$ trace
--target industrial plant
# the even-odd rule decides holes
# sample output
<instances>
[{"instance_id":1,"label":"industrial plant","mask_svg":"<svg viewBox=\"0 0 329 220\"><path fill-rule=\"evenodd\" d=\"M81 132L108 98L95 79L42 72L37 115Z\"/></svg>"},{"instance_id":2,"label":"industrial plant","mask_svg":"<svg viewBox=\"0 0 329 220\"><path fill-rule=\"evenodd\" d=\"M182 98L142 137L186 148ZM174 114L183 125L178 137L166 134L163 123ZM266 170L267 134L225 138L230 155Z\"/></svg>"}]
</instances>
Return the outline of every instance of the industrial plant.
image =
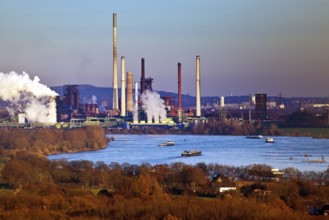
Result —
<instances>
[{"instance_id":1,"label":"industrial plant","mask_svg":"<svg viewBox=\"0 0 329 220\"><path fill-rule=\"evenodd\" d=\"M126 58L121 55L121 86L119 95L118 80L117 16L114 12L113 17L113 66L112 99L99 106L96 96L88 101L81 102L79 85L70 84L63 86L62 96L43 85L34 86L39 83L38 79L30 80L26 73L21 76L15 73L2 74L2 87L9 86L14 83L24 82L32 87L18 89L16 96L10 97L0 94L6 108L0 111L0 126L24 127L43 126L55 126L59 128L73 128L91 125L95 125L110 128L124 128L129 129L151 127L156 127L168 129L181 129L202 123L207 122L208 116L216 116L221 123L228 120L235 121L269 120L268 109L277 109L284 110L285 106L282 100L278 100L279 104L268 99L267 94L261 93L250 96L245 101L235 104L231 102L225 103L226 97L222 96L217 102L201 104L201 74L200 70L201 62L200 56L196 54L195 67L195 77L196 83L195 106L182 107L182 64L177 62L177 96L162 96L154 90L152 84L155 79L146 76L145 70L146 66L145 58L141 58L141 72L139 81L134 81L132 77L138 75L126 70ZM40 87L44 90L39 92Z\"/></svg>"},{"instance_id":2,"label":"industrial plant","mask_svg":"<svg viewBox=\"0 0 329 220\"><path fill-rule=\"evenodd\" d=\"M154 79L150 77L145 77L145 59L141 57L141 74L140 81L133 82L133 73L125 70L125 57L121 56L121 93L119 98L118 80L117 45L117 16L114 12L113 17L113 61L112 104L101 110L97 103L93 101L89 103L81 103L80 91L78 85L63 85L63 96L53 94L50 98L56 102L56 121L52 121L32 120L23 108L17 108L16 112L12 114L5 111L1 112L4 116L2 122L2 126L17 126L21 127L27 124L37 126L45 125L49 126L54 125L58 127L69 127L73 128L88 125L100 125L105 127L118 126L123 126L127 128L151 126L164 127L182 125L185 117L182 107L181 76L181 64L178 62L178 107L176 108L174 100L170 97L162 97L157 93L153 91L152 84ZM196 107L194 115L188 115L194 117L194 121L202 119L201 112L200 68L200 56L196 56L196 86L197 90L196 99Z\"/></svg>"}]
</instances>

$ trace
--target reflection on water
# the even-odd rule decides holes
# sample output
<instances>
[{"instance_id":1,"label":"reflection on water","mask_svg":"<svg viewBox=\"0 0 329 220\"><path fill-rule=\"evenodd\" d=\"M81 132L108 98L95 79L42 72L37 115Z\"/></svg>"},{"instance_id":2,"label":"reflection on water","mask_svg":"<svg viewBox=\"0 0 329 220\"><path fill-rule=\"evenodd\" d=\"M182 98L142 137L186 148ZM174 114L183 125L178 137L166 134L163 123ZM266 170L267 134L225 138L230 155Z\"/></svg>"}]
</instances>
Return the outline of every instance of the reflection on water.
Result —
<instances>
[{"instance_id":1,"label":"reflection on water","mask_svg":"<svg viewBox=\"0 0 329 220\"><path fill-rule=\"evenodd\" d=\"M89 160L95 162L102 161L109 165L112 162L136 164L149 163L152 165L159 164L169 164L175 162L182 162L188 164L195 164L201 162L208 163L216 163L225 165L242 166L246 166L252 164L266 164L276 168L283 169L289 167L293 167L303 171L309 170L318 171L322 171L328 168L329 162L329 139L314 139L306 137L274 137L275 143L270 144L265 143L265 139L248 139L243 136L209 136L187 135L109 135L114 137L115 141L111 142L105 150L90 152L63 154L49 156L50 159L54 159L65 158L69 160ZM202 155L194 157L180 157L181 153L185 150L193 150L197 149L202 151ZM161 147L157 145L170 140L175 142L176 146ZM318 161L323 156L326 162L320 163Z\"/></svg>"}]
</instances>

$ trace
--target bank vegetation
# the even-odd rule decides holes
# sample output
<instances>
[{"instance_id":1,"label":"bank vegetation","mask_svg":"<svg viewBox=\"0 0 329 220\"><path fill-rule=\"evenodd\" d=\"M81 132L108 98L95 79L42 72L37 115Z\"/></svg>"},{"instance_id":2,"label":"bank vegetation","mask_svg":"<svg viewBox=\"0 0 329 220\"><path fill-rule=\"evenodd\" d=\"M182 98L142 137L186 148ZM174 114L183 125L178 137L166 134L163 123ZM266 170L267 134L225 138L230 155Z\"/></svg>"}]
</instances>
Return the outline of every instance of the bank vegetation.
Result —
<instances>
[{"instance_id":1,"label":"bank vegetation","mask_svg":"<svg viewBox=\"0 0 329 220\"><path fill-rule=\"evenodd\" d=\"M5 129L0 131L0 219L166 219L297 219L309 219L313 218L308 212L309 207L314 207L322 214L321 207L329 202L329 169L321 172L302 172L293 168L288 168L277 174L273 173L272 167L262 164L254 164L244 167L239 167L200 163L194 166L181 163L151 165L146 163L141 165L110 163L85 161L49 160L44 156L51 153L101 149L108 143L103 130L95 126L72 130L38 129ZM235 185L231 190L221 192L222 184Z\"/></svg>"}]
</instances>

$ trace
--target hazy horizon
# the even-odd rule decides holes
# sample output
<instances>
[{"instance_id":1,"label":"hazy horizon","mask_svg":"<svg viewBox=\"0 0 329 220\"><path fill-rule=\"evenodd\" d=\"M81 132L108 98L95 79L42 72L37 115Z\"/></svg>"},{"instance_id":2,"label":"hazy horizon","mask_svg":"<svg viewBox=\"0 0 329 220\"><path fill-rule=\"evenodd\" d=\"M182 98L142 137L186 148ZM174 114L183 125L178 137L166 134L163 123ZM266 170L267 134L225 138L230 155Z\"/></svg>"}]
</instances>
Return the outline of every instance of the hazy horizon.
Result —
<instances>
[{"instance_id":1,"label":"hazy horizon","mask_svg":"<svg viewBox=\"0 0 329 220\"><path fill-rule=\"evenodd\" d=\"M328 99L329 102L329 96L285 96L281 95L282 98L321 98ZM95 87L99 89L109 89L109 90L112 94L112 87L110 86L100 86L89 84L75 84L73 85L78 85L79 87L84 86L88 86ZM253 96L258 93L253 93L255 94L250 94L234 95L232 94L224 96L225 97L249 97L249 95ZM155 92L172 93L177 95L178 94L177 91L156 90L155 90L153 91ZM208 95L204 95L200 96L205 98L210 97L215 97L219 98L222 96L218 95L212 95L206 96ZM268 96L266 97L280 97L280 94L270 94L264 93ZM181 95L186 96L195 97L195 94L184 93ZM54 86L50 86L51 89L62 87L66 85L56 85ZM122 88L118 88L120 94L120 89ZM59 92L57 89L56 89L56 92ZM60 91L61 94L63 92L61 91Z\"/></svg>"},{"instance_id":2,"label":"hazy horizon","mask_svg":"<svg viewBox=\"0 0 329 220\"><path fill-rule=\"evenodd\" d=\"M119 88L121 81L120 56L126 56L126 71L133 71L133 81L140 81L141 65L141 58L145 58L146 76L154 78L153 90L177 92L177 63L182 62L182 93L195 96L195 59L198 54L201 58L201 96L238 96L259 93L266 93L272 96L282 94L286 97L329 97L328 83L329 79L329 0L287 0L265 1L261 0L211 1L175 1L155 2L142 0L137 2L124 2L99 0L92 2L84 0L58 1L33 0L29 1L11 0L2 2L0 10L0 72L19 72L26 71L31 77L38 76L43 84L50 86L69 84L90 84L100 87L112 87L112 14L117 13Z\"/></svg>"}]
</instances>

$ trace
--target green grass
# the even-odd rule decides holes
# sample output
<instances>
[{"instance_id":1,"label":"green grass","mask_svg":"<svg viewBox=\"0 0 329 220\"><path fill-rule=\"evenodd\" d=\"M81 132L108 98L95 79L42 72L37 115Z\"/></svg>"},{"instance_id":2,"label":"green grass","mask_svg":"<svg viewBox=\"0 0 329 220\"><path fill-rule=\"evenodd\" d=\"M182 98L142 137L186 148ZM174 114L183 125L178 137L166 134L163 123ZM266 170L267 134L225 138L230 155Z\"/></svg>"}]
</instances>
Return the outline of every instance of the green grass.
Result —
<instances>
[{"instance_id":1,"label":"green grass","mask_svg":"<svg viewBox=\"0 0 329 220\"><path fill-rule=\"evenodd\" d=\"M295 134L301 136L309 136L324 137L328 137L329 135L329 128L282 128L283 134L286 135L293 135Z\"/></svg>"}]
</instances>

